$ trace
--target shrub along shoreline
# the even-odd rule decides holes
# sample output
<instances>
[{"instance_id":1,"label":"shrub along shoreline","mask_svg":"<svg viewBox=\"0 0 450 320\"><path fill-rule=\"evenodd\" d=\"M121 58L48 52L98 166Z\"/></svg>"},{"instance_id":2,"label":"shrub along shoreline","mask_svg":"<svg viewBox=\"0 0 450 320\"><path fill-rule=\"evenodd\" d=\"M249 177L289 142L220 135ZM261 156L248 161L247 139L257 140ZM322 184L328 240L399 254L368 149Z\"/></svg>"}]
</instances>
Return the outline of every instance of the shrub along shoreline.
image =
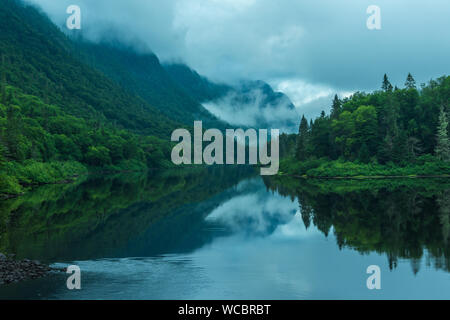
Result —
<instances>
[{"instance_id":1,"label":"shrub along shoreline","mask_svg":"<svg viewBox=\"0 0 450 320\"><path fill-rule=\"evenodd\" d=\"M11 198L22 194L32 187L41 185L73 182L78 177L88 173L88 169L83 165L75 161L67 161L63 162L57 161L44 163L31 160L27 160L23 162L9 162L5 163L0 173L0 199Z\"/></svg>"},{"instance_id":2,"label":"shrub along shoreline","mask_svg":"<svg viewBox=\"0 0 450 320\"><path fill-rule=\"evenodd\" d=\"M124 161L117 165L111 165L102 167L88 166L76 161L63 161L41 162L33 160L26 160L22 162L8 162L0 169L0 200L5 199L13 198L21 195L33 187L52 184L58 184L73 183L80 177L90 174L128 172L145 172L151 170L141 162L134 160Z\"/></svg>"},{"instance_id":3,"label":"shrub along shoreline","mask_svg":"<svg viewBox=\"0 0 450 320\"><path fill-rule=\"evenodd\" d=\"M407 163L400 165L389 163L385 165L381 165L377 163L370 163L368 164L342 161L342 160L331 161L327 159L315 159L304 161L299 161L293 158L285 158L280 161L280 167L279 176L287 175L305 178L349 179L372 179L395 178L415 178L438 177L450 177L450 162L441 161L431 156L424 156L417 159L416 163Z\"/></svg>"}]
</instances>

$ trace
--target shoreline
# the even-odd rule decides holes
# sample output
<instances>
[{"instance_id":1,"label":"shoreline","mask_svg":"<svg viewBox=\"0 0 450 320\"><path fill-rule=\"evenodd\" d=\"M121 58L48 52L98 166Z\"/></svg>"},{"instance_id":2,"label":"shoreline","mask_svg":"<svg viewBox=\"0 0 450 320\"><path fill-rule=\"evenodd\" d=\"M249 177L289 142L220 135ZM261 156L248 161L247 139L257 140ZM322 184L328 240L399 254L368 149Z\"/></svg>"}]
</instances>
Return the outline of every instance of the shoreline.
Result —
<instances>
[{"instance_id":1,"label":"shoreline","mask_svg":"<svg viewBox=\"0 0 450 320\"><path fill-rule=\"evenodd\" d=\"M50 183L43 183L21 184L23 187L36 188L43 186L50 185L66 185L71 184L77 181L77 179L82 175L75 175L73 176L65 179ZM0 201L4 200L8 200L12 199L17 198L26 194L26 192L23 192L19 194L10 194L0 193Z\"/></svg>"},{"instance_id":2,"label":"shoreline","mask_svg":"<svg viewBox=\"0 0 450 320\"><path fill-rule=\"evenodd\" d=\"M278 177L284 177L284 176L302 179L307 179L330 180L367 180L400 179L422 179L445 178L450 178L450 175L410 175L400 176L396 175L388 176L337 176L331 177L321 176L323 177L317 176L305 176L290 174L284 174L282 175L278 175Z\"/></svg>"},{"instance_id":3,"label":"shoreline","mask_svg":"<svg viewBox=\"0 0 450 320\"><path fill-rule=\"evenodd\" d=\"M130 173L139 172L141 171L127 170L116 171L110 170L105 170L101 171L94 171L81 174L77 174L72 176L55 182L47 183L39 183L21 184L22 187L27 187L32 189L37 188L42 186L55 185L66 185L74 183L82 176L99 175L105 174L105 175L109 174ZM4 201L17 198L26 194L29 190L18 194L14 194L0 193L0 201Z\"/></svg>"},{"instance_id":4,"label":"shoreline","mask_svg":"<svg viewBox=\"0 0 450 320\"><path fill-rule=\"evenodd\" d=\"M24 281L42 278L48 276L52 272L62 272L66 270L54 268L35 260L34 261L26 259L20 260L15 260L14 255L10 255L6 256L0 252L0 286L5 285L22 282Z\"/></svg>"}]
</instances>

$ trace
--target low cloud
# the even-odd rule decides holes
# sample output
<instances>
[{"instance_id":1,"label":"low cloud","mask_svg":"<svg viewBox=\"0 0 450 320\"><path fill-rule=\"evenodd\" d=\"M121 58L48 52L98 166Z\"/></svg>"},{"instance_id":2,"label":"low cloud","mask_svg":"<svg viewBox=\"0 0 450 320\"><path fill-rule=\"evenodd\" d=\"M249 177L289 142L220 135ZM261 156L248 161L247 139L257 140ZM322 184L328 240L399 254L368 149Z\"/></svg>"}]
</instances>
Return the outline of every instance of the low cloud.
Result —
<instances>
[{"instance_id":1,"label":"low cloud","mask_svg":"<svg viewBox=\"0 0 450 320\"><path fill-rule=\"evenodd\" d=\"M268 129L280 129L281 132L295 132L299 116L296 109L292 106L291 101L287 98L282 98L275 101L268 101L268 96L264 93L262 89L257 88L245 93L237 91L233 91L220 99L202 104L206 109L219 118L233 125L237 126Z\"/></svg>"},{"instance_id":2,"label":"low cloud","mask_svg":"<svg viewBox=\"0 0 450 320\"><path fill-rule=\"evenodd\" d=\"M419 84L450 72L450 42L445 40L444 32L450 29L450 2L446 0L425 1L419 0L378 0L376 4L381 8L382 29L375 31L366 29L367 7L374 4L371 0L351 1L323 0L319 3L312 1L284 0L163 0L146 1L138 0L117 1L97 0L25 0L42 7L58 25L63 26L67 17L66 8L72 4L78 4L82 10L82 31L92 40L115 36L141 50L152 50L164 61L183 61L200 73L213 80L233 81L245 79L264 80L279 79L283 80L300 79L308 84L319 84L338 93L360 90L371 90L380 88L384 72L389 74L392 84L402 86L407 74L411 71ZM315 99L303 104L308 108L315 108L314 104L324 98L321 94ZM308 94L292 100L308 100Z\"/></svg>"},{"instance_id":3,"label":"low cloud","mask_svg":"<svg viewBox=\"0 0 450 320\"><path fill-rule=\"evenodd\" d=\"M295 79L283 79L279 80L274 80L269 83L278 91L285 93L292 101L296 107L298 115L304 115L309 119L319 116L322 111L324 111L328 113L331 108L332 102L336 94L341 98L348 97L354 92L350 91L344 91L324 85L309 83L303 80Z\"/></svg>"}]
</instances>

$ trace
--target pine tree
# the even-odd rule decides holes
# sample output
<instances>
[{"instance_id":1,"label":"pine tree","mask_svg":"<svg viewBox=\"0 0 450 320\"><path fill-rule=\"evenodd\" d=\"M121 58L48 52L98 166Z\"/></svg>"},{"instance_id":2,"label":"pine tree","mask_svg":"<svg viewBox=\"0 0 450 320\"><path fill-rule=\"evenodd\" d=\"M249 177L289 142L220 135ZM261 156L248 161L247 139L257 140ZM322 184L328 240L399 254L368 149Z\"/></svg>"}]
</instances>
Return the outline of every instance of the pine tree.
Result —
<instances>
[{"instance_id":1,"label":"pine tree","mask_svg":"<svg viewBox=\"0 0 450 320\"><path fill-rule=\"evenodd\" d=\"M362 163L366 163L366 164L370 162L370 153L366 143L363 143L363 144L360 149L358 154L358 158Z\"/></svg>"},{"instance_id":2,"label":"pine tree","mask_svg":"<svg viewBox=\"0 0 450 320\"><path fill-rule=\"evenodd\" d=\"M2 61L1 70L0 89L0 93L2 97L1 100L3 104L6 104L6 79L5 62L5 58L3 54L1 60Z\"/></svg>"},{"instance_id":3,"label":"pine tree","mask_svg":"<svg viewBox=\"0 0 450 320\"><path fill-rule=\"evenodd\" d=\"M296 159L301 161L306 159L307 147L308 142L309 128L308 123L304 115L303 114L301 121L299 129L299 132L297 140L296 155Z\"/></svg>"},{"instance_id":4,"label":"pine tree","mask_svg":"<svg viewBox=\"0 0 450 320\"><path fill-rule=\"evenodd\" d=\"M332 119L336 119L338 118L341 111L341 109L342 103L337 94L336 94L333 101L331 113L331 117Z\"/></svg>"},{"instance_id":5,"label":"pine tree","mask_svg":"<svg viewBox=\"0 0 450 320\"><path fill-rule=\"evenodd\" d=\"M393 87L388 78L387 74L385 74L384 77L383 81L382 88L385 92L392 92L393 88Z\"/></svg>"},{"instance_id":6,"label":"pine tree","mask_svg":"<svg viewBox=\"0 0 450 320\"><path fill-rule=\"evenodd\" d=\"M5 164L7 160L7 150L3 143L1 139L0 140L0 168L2 168Z\"/></svg>"},{"instance_id":7,"label":"pine tree","mask_svg":"<svg viewBox=\"0 0 450 320\"><path fill-rule=\"evenodd\" d=\"M412 75L411 74L410 72L407 77L407 79L405 83L405 87L408 89L416 89L416 82Z\"/></svg>"},{"instance_id":8,"label":"pine tree","mask_svg":"<svg viewBox=\"0 0 450 320\"><path fill-rule=\"evenodd\" d=\"M446 161L450 161L450 142L448 132L448 121L446 113L443 107L441 107L439 119L439 122L437 134L437 145L435 151L437 157L441 160Z\"/></svg>"}]
</instances>

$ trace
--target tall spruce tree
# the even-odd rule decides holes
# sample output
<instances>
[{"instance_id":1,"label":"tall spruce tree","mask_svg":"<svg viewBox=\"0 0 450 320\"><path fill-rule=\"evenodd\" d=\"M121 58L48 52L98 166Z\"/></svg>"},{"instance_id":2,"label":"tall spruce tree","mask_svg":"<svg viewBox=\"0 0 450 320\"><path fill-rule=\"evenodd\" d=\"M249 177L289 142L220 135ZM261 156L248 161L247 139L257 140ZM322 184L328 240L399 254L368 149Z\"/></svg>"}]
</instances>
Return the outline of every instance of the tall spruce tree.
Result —
<instances>
[{"instance_id":1,"label":"tall spruce tree","mask_svg":"<svg viewBox=\"0 0 450 320\"><path fill-rule=\"evenodd\" d=\"M5 164L7 160L7 150L5 145L4 145L2 140L0 136L0 168L2 168Z\"/></svg>"},{"instance_id":2,"label":"tall spruce tree","mask_svg":"<svg viewBox=\"0 0 450 320\"><path fill-rule=\"evenodd\" d=\"M409 89L416 89L416 82L412 75L410 74L412 73L409 73L406 80L405 85L406 88Z\"/></svg>"},{"instance_id":3,"label":"tall spruce tree","mask_svg":"<svg viewBox=\"0 0 450 320\"><path fill-rule=\"evenodd\" d=\"M388 78L387 74L385 74L384 77L382 85L382 89L386 92L392 92L393 88L393 87Z\"/></svg>"},{"instance_id":4,"label":"tall spruce tree","mask_svg":"<svg viewBox=\"0 0 450 320\"><path fill-rule=\"evenodd\" d=\"M299 132L297 139L296 154L296 159L299 160L305 160L307 156L307 149L309 130L308 122L304 115L303 115L300 123Z\"/></svg>"},{"instance_id":5,"label":"tall spruce tree","mask_svg":"<svg viewBox=\"0 0 450 320\"><path fill-rule=\"evenodd\" d=\"M441 160L446 161L450 161L450 142L448 132L448 122L447 115L443 107L441 107L439 118L439 121L437 133L437 143L435 151L437 157Z\"/></svg>"},{"instance_id":6,"label":"tall spruce tree","mask_svg":"<svg viewBox=\"0 0 450 320\"><path fill-rule=\"evenodd\" d=\"M6 56L2 55L1 60L1 69L0 87L1 101L4 105L6 102L6 78L5 61L5 57Z\"/></svg>"},{"instance_id":7,"label":"tall spruce tree","mask_svg":"<svg viewBox=\"0 0 450 320\"><path fill-rule=\"evenodd\" d=\"M338 118L341 111L341 109L342 103L337 94L336 94L333 101L332 105L331 116L332 119L336 119Z\"/></svg>"}]
</instances>

